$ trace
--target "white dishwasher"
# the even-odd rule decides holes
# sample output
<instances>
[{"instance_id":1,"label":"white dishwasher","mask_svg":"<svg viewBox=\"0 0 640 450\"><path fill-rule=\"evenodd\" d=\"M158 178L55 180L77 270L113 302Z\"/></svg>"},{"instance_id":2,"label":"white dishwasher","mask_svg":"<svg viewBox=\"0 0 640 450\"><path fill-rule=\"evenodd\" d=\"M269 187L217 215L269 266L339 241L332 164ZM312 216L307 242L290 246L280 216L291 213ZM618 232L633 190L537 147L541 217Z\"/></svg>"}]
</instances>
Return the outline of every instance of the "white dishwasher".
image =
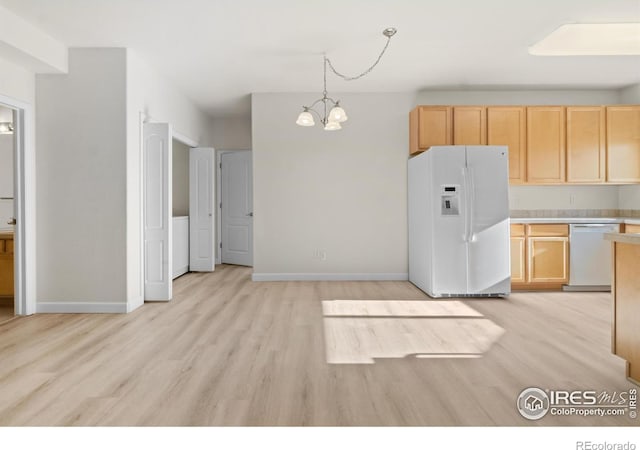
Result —
<instances>
[{"instance_id":1,"label":"white dishwasher","mask_svg":"<svg viewBox=\"0 0 640 450\"><path fill-rule=\"evenodd\" d=\"M569 290L610 290L611 282L611 243L604 240L604 233L619 232L619 224L570 224L570 265Z\"/></svg>"}]
</instances>

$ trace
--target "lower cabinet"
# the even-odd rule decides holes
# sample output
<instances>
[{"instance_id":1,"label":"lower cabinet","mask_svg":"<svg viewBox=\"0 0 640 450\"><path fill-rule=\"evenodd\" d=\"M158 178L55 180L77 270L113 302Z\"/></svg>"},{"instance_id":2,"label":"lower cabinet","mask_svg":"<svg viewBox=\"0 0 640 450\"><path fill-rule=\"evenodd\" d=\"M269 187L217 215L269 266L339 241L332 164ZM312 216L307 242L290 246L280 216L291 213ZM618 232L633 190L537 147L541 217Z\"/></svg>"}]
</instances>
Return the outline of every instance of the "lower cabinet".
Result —
<instances>
[{"instance_id":1,"label":"lower cabinet","mask_svg":"<svg viewBox=\"0 0 640 450\"><path fill-rule=\"evenodd\" d=\"M0 297L13 297L14 293L14 245L13 236L0 236Z\"/></svg>"},{"instance_id":2,"label":"lower cabinet","mask_svg":"<svg viewBox=\"0 0 640 450\"><path fill-rule=\"evenodd\" d=\"M513 224L511 228L511 255L512 289L560 289L562 285L568 283L569 269L569 226L562 224L537 224L529 225Z\"/></svg>"}]
</instances>

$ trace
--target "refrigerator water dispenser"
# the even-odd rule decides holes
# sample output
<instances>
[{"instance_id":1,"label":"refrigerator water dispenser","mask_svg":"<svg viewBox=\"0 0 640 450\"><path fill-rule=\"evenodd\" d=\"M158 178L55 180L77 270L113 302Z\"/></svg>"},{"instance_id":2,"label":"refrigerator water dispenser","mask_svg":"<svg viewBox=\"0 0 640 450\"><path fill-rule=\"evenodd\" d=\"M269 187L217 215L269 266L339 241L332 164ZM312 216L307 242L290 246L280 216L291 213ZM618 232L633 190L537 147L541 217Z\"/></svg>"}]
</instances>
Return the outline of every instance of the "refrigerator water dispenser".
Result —
<instances>
[{"instance_id":1,"label":"refrigerator water dispenser","mask_svg":"<svg viewBox=\"0 0 640 450\"><path fill-rule=\"evenodd\" d=\"M446 216L459 216L459 185L441 185L441 215Z\"/></svg>"}]
</instances>

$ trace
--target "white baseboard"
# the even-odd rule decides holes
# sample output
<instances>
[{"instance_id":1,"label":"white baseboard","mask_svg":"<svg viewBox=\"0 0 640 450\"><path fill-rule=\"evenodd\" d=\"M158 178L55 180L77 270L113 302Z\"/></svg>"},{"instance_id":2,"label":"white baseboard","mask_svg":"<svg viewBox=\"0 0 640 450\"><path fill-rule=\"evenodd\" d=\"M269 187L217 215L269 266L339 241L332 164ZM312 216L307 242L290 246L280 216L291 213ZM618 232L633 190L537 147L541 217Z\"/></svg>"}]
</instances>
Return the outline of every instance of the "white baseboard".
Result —
<instances>
[{"instance_id":1,"label":"white baseboard","mask_svg":"<svg viewBox=\"0 0 640 450\"><path fill-rule=\"evenodd\" d=\"M252 273L252 281L408 281L408 273Z\"/></svg>"},{"instance_id":2,"label":"white baseboard","mask_svg":"<svg viewBox=\"0 0 640 450\"><path fill-rule=\"evenodd\" d=\"M39 313L127 313L128 306L127 303L99 303L77 302L37 302L36 307L36 312Z\"/></svg>"}]
</instances>

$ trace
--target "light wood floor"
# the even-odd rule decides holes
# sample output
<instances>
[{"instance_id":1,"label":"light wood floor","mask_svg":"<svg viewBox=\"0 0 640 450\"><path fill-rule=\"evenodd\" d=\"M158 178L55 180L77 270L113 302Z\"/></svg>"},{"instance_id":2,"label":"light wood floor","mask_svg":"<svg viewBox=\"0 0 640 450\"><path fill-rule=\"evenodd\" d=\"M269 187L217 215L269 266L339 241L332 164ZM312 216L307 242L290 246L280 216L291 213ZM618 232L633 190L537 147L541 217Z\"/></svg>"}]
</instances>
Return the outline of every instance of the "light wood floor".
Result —
<instances>
[{"instance_id":1,"label":"light wood floor","mask_svg":"<svg viewBox=\"0 0 640 450\"><path fill-rule=\"evenodd\" d=\"M0 324L14 318L14 307L11 303L11 305L0 304Z\"/></svg>"},{"instance_id":2,"label":"light wood floor","mask_svg":"<svg viewBox=\"0 0 640 450\"><path fill-rule=\"evenodd\" d=\"M421 303L427 297L407 282L250 282L251 269L219 265L213 274L187 274L174 283L174 300L169 303L148 303L129 315L50 314L19 318L0 325L0 425L492 425L639 425L638 421L622 417L546 417L534 423L523 419L516 410L517 395L526 387L620 391L634 387L625 378L624 362L610 353L611 295L599 293L517 293L507 299L453 300L454 309L437 315L439 321L462 313L457 319L491 321L491 330L502 329L475 351L485 352L480 358L378 357L373 364L328 364L325 342L325 322L323 300L413 300ZM424 333L432 339L457 340L456 321L446 336ZM375 316L393 317L397 312L381 310ZM432 309L418 308L414 315L427 316ZM347 313L350 320L360 313L357 309Z\"/></svg>"}]
</instances>

